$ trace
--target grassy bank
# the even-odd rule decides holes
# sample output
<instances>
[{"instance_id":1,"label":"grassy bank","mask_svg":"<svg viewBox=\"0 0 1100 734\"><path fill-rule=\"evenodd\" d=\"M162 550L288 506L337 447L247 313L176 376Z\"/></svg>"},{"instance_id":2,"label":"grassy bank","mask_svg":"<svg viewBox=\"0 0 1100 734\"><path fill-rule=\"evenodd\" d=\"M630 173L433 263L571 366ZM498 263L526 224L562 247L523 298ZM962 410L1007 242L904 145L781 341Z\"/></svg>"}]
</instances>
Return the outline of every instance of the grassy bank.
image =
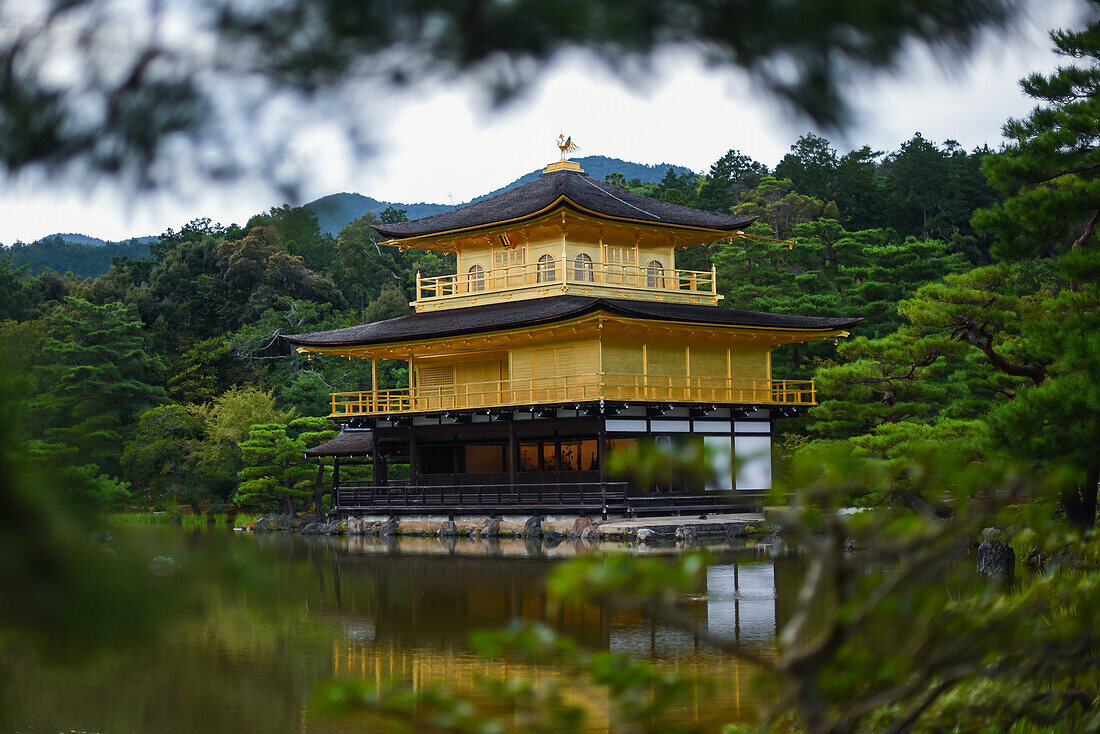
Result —
<instances>
[{"instance_id":1,"label":"grassy bank","mask_svg":"<svg viewBox=\"0 0 1100 734\"><path fill-rule=\"evenodd\" d=\"M107 516L107 521L110 526L121 527L142 527L160 525L176 524L193 527L206 526L213 520L213 524L226 524L230 516L226 513L218 513L211 515L197 515L190 513L181 513L169 511L161 512L127 512L113 513ZM238 525L253 522L260 516L247 513L238 513L233 516L233 524Z\"/></svg>"}]
</instances>

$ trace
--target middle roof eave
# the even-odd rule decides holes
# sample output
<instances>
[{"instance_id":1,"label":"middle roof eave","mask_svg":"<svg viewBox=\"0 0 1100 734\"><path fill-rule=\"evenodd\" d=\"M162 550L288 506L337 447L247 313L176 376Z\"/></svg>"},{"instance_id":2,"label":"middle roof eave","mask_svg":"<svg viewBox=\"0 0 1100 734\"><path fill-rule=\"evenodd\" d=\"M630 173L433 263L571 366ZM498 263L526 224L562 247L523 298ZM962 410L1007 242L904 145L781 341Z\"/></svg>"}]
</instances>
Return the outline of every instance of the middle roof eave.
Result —
<instances>
[{"instance_id":1,"label":"middle roof eave","mask_svg":"<svg viewBox=\"0 0 1100 734\"><path fill-rule=\"evenodd\" d=\"M827 333L852 327L863 319L790 316L703 305L676 304L569 295L549 297L411 314L390 320L330 331L282 337L288 343L305 348L354 347L493 332L552 323L582 316L599 311L628 318L719 326Z\"/></svg>"}]
</instances>

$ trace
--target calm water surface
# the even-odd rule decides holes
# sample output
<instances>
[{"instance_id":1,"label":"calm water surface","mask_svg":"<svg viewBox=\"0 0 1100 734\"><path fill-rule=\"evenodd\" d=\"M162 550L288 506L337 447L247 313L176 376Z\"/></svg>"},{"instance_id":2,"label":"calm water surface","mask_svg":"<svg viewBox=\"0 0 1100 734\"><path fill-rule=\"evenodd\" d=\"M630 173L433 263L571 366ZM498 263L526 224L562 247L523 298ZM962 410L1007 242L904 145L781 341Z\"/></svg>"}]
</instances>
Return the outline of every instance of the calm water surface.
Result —
<instances>
[{"instance_id":1,"label":"calm water surface","mask_svg":"<svg viewBox=\"0 0 1100 734\"><path fill-rule=\"evenodd\" d=\"M574 695L590 703L594 731L607 731L607 708L598 696L551 667L538 668L476 657L466 645L471 632L499 627L518 617L544 621L592 649L626 652L701 677L692 700L678 715L716 730L725 722L753 720L763 704L750 666L703 649L689 636L638 615L595 606L557 608L548 604L542 587L544 575L562 560L593 549L566 543L551 549L515 542L303 538L284 534L253 536L219 528L198 531L164 528L114 530L117 553L170 557L181 565L171 583L189 591L173 602L153 637L103 653L45 658L17 647L6 651L15 668L8 692L18 731L33 734L61 732L134 733L340 732L378 730L360 721L334 721L309 714L309 702L317 683L334 678L411 680L415 686L440 681L462 689L478 674L561 678ZM709 569L705 588L685 600L688 609L712 631L760 652L772 649L775 632L792 610L804 562L795 556L778 555L765 543L738 550L720 550L720 562ZM150 595L159 593L165 580L150 578ZM626 550L605 545L597 552Z\"/></svg>"}]
</instances>

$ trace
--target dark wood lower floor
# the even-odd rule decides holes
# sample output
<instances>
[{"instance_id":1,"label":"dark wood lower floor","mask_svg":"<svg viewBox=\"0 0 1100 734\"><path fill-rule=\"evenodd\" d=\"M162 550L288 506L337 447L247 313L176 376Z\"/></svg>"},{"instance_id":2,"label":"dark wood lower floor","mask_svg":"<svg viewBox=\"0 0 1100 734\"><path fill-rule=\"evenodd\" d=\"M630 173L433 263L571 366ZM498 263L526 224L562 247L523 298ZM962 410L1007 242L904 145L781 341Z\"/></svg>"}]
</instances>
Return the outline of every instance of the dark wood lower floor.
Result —
<instances>
[{"instance_id":1,"label":"dark wood lower floor","mask_svg":"<svg viewBox=\"0 0 1100 734\"><path fill-rule=\"evenodd\" d=\"M473 414L432 416L398 421L380 421L346 431L343 440L334 440L333 510L341 513L420 514L571 514L629 516L661 514L698 514L759 508L770 481L770 459L765 457L767 482L747 482L734 470L743 441L770 444L772 413L731 407L622 406L613 413L602 406L492 415ZM641 451L653 443L661 451ZM358 442L363 451L349 451ZM615 462L616 454L629 460Z\"/></svg>"},{"instance_id":2,"label":"dark wood lower floor","mask_svg":"<svg viewBox=\"0 0 1100 734\"><path fill-rule=\"evenodd\" d=\"M339 514L375 514L401 516L420 515L535 515L558 514L595 515L603 518L693 514L708 514L761 509L764 497L760 492L715 491L698 494L679 492L642 492L625 482L559 482L539 484L381 486L350 484L340 485L333 497L333 510Z\"/></svg>"}]
</instances>

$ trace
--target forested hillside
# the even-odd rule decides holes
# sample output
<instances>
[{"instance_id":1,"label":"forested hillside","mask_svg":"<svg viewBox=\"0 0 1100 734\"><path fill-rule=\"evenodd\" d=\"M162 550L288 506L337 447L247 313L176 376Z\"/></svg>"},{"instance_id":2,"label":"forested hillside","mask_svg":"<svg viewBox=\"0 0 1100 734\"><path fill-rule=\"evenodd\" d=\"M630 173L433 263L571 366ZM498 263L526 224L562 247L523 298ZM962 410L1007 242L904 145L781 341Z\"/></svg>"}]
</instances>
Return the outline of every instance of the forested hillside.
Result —
<instances>
[{"instance_id":1,"label":"forested hillside","mask_svg":"<svg viewBox=\"0 0 1100 734\"><path fill-rule=\"evenodd\" d=\"M59 273L71 272L76 276L84 278L105 274L115 258L145 259L149 257L150 245L157 238L136 238L120 242L105 242L81 235L55 235L29 244L18 243L8 248L0 248L0 258L5 258L14 268L26 267L28 272L36 273L43 267Z\"/></svg>"},{"instance_id":2,"label":"forested hillside","mask_svg":"<svg viewBox=\"0 0 1100 734\"><path fill-rule=\"evenodd\" d=\"M421 203L409 204L382 201L356 193L343 192L329 195L303 205L303 208L310 210L317 216L319 227L323 233L336 234L347 224L369 212L377 216L387 209L404 210L410 219L418 219L450 210L453 206L444 204Z\"/></svg>"}]
</instances>

